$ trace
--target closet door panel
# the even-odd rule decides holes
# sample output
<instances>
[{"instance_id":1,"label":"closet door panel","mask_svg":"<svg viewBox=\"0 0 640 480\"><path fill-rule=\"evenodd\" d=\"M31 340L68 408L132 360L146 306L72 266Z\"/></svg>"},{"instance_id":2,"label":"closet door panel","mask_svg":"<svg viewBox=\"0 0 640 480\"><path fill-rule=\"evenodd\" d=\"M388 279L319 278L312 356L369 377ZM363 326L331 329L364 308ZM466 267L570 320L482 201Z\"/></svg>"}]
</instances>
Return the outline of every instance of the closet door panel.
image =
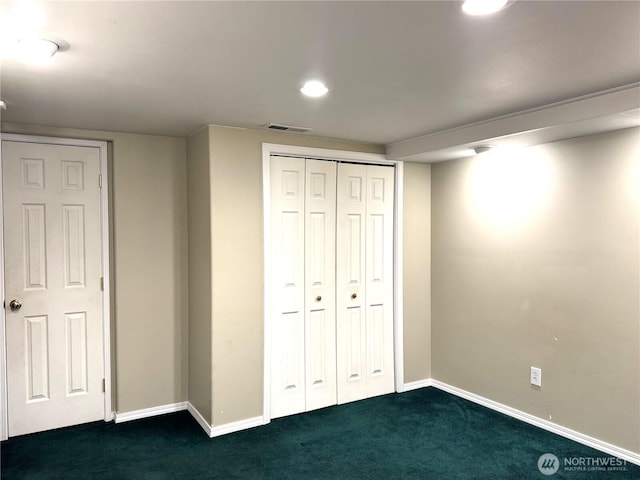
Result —
<instances>
[{"instance_id":1,"label":"closet door panel","mask_svg":"<svg viewBox=\"0 0 640 480\"><path fill-rule=\"evenodd\" d=\"M369 397L394 392L393 317L393 267L394 177L394 168L368 165L367 170L367 217L365 285L366 292L367 368L367 393Z\"/></svg>"},{"instance_id":2,"label":"closet door panel","mask_svg":"<svg viewBox=\"0 0 640 480\"><path fill-rule=\"evenodd\" d=\"M339 164L338 169L337 194L336 292L337 318L337 360L338 404L367 398L366 320L365 284L366 212L366 190L367 186L366 165Z\"/></svg>"},{"instance_id":3,"label":"closet door panel","mask_svg":"<svg viewBox=\"0 0 640 480\"><path fill-rule=\"evenodd\" d=\"M389 167L363 165L340 164L338 173L337 244L337 338L338 404L389 393L394 391L393 346L393 245L394 168Z\"/></svg>"},{"instance_id":4,"label":"closet door panel","mask_svg":"<svg viewBox=\"0 0 640 480\"><path fill-rule=\"evenodd\" d=\"M273 156L271 160L271 249L273 256L272 281L274 298L272 304L271 319L271 418L303 412L305 408L305 259L305 166L304 159Z\"/></svg>"},{"instance_id":5,"label":"closet door panel","mask_svg":"<svg viewBox=\"0 0 640 480\"><path fill-rule=\"evenodd\" d=\"M332 162L306 159L305 226L305 323L306 383L306 411L336 404L336 382L335 275L336 163Z\"/></svg>"}]
</instances>

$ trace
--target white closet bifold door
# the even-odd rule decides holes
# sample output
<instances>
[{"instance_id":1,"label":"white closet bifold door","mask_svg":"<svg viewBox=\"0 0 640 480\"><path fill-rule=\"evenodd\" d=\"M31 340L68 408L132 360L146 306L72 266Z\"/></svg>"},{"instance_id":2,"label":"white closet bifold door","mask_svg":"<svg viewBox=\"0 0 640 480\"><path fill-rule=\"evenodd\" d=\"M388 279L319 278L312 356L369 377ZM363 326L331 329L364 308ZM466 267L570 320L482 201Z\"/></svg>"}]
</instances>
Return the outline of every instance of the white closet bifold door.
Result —
<instances>
[{"instance_id":1,"label":"white closet bifold door","mask_svg":"<svg viewBox=\"0 0 640 480\"><path fill-rule=\"evenodd\" d=\"M394 169L389 167L349 164L299 158L271 156L271 245L272 283L270 357L271 418L288 415L392 392L394 388L393 349L393 237Z\"/></svg>"},{"instance_id":2,"label":"white closet bifold door","mask_svg":"<svg viewBox=\"0 0 640 480\"><path fill-rule=\"evenodd\" d=\"M393 241L394 169L390 167L349 164L340 164L338 171L337 206L337 353L338 403L344 403L387 393L394 392L393 321Z\"/></svg>"}]
</instances>

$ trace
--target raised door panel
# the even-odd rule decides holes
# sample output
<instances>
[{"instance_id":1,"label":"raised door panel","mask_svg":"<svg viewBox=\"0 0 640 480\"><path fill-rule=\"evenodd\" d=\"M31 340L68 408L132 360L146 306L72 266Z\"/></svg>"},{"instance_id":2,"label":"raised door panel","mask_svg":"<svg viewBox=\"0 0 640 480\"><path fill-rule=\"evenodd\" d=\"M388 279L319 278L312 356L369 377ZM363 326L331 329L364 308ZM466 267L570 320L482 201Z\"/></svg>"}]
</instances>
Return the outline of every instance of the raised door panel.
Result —
<instances>
[{"instance_id":1,"label":"raised door panel","mask_svg":"<svg viewBox=\"0 0 640 480\"><path fill-rule=\"evenodd\" d=\"M24 290L46 289L47 284L46 231L46 206L43 204L22 204L23 217L23 224L22 229L24 240L24 256L23 260L24 268Z\"/></svg>"},{"instance_id":2,"label":"raised door panel","mask_svg":"<svg viewBox=\"0 0 640 480\"><path fill-rule=\"evenodd\" d=\"M26 402L29 403L49 400L49 351L48 318L45 314L40 316L24 317L26 344L26 349L25 353L27 373L24 385L16 385L13 387L19 389L23 388L26 394Z\"/></svg>"},{"instance_id":3,"label":"raised door panel","mask_svg":"<svg viewBox=\"0 0 640 480\"><path fill-rule=\"evenodd\" d=\"M88 392L88 359L87 316L86 312L65 313L66 343L66 362L67 382L66 395L86 395Z\"/></svg>"},{"instance_id":4,"label":"raised door panel","mask_svg":"<svg viewBox=\"0 0 640 480\"><path fill-rule=\"evenodd\" d=\"M41 190L45 188L45 165L44 158L29 158L24 156L21 157L22 187L30 189L39 189Z\"/></svg>"},{"instance_id":5,"label":"raised door panel","mask_svg":"<svg viewBox=\"0 0 640 480\"><path fill-rule=\"evenodd\" d=\"M366 365L364 353L366 347L364 339L365 329L363 310L361 307L349 307L346 312L346 316L341 320L345 325L344 333L345 337L343 340L346 350L346 365L341 365L341 368L346 369L346 381L350 383L363 381L365 377Z\"/></svg>"},{"instance_id":6,"label":"raised door panel","mask_svg":"<svg viewBox=\"0 0 640 480\"><path fill-rule=\"evenodd\" d=\"M312 310L307 314L305 351L306 361L306 411L317 409L336 404L335 357L335 325L333 312L328 312L324 310Z\"/></svg>"}]
</instances>

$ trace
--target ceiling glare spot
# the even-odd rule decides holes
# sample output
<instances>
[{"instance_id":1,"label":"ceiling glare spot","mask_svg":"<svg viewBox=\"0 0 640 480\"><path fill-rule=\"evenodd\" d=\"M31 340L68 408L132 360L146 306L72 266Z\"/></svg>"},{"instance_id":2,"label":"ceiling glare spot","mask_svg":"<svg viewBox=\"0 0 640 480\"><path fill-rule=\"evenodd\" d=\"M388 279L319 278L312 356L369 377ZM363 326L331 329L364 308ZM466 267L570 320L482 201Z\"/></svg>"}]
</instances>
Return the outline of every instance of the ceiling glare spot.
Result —
<instances>
[{"instance_id":1,"label":"ceiling glare spot","mask_svg":"<svg viewBox=\"0 0 640 480\"><path fill-rule=\"evenodd\" d=\"M508 2L508 0L465 0L462 6L462 10L467 14L476 16L489 15L503 9Z\"/></svg>"},{"instance_id":2,"label":"ceiling glare spot","mask_svg":"<svg viewBox=\"0 0 640 480\"><path fill-rule=\"evenodd\" d=\"M328 92L328 88L320 81L315 80L306 82L304 86L299 90L306 96L315 98L324 96Z\"/></svg>"}]
</instances>

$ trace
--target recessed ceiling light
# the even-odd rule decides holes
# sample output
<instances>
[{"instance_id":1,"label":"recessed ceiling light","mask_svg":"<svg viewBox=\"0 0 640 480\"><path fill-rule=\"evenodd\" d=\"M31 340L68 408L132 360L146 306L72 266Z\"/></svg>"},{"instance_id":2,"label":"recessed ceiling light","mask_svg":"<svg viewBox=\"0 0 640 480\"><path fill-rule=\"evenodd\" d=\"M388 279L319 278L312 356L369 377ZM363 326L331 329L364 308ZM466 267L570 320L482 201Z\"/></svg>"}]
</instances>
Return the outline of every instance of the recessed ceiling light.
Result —
<instances>
[{"instance_id":1,"label":"recessed ceiling light","mask_svg":"<svg viewBox=\"0 0 640 480\"><path fill-rule=\"evenodd\" d=\"M320 81L315 80L306 82L304 86L300 90L303 94L309 97L322 97L328 92L328 88Z\"/></svg>"},{"instance_id":2,"label":"recessed ceiling light","mask_svg":"<svg viewBox=\"0 0 640 480\"><path fill-rule=\"evenodd\" d=\"M58 52L64 51L69 49L69 45L66 41L48 34L44 35L32 34L14 37L7 36L3 38L0 35L0 58L11 59L23 62L44 65L50 63L52 57Z\"/></svg>"},{"instance_id":3,"label":"recessed ceiling light","mask_svg":"<svg viewBox=\"0 0 640 480\"><path fill-rule=\"evenodd\" d=\"M57 52L59 48L58 44L48 39L36 37L26 37L18 40L17 46L16 57L24 61L40 63L48 60Z\"/></svg>"},{"instance_id":4,"label":"recessed ceiling light","mask_svg":"<svg viewBox=\"0 0 640 480\"><path fill-rule=\"evenodd\" d=\"M500 10L505 7L509 0L465 0L462 6L462 10L467 14L476 16L487 15L494 13Z\"/></svg>"}]
</instances>

